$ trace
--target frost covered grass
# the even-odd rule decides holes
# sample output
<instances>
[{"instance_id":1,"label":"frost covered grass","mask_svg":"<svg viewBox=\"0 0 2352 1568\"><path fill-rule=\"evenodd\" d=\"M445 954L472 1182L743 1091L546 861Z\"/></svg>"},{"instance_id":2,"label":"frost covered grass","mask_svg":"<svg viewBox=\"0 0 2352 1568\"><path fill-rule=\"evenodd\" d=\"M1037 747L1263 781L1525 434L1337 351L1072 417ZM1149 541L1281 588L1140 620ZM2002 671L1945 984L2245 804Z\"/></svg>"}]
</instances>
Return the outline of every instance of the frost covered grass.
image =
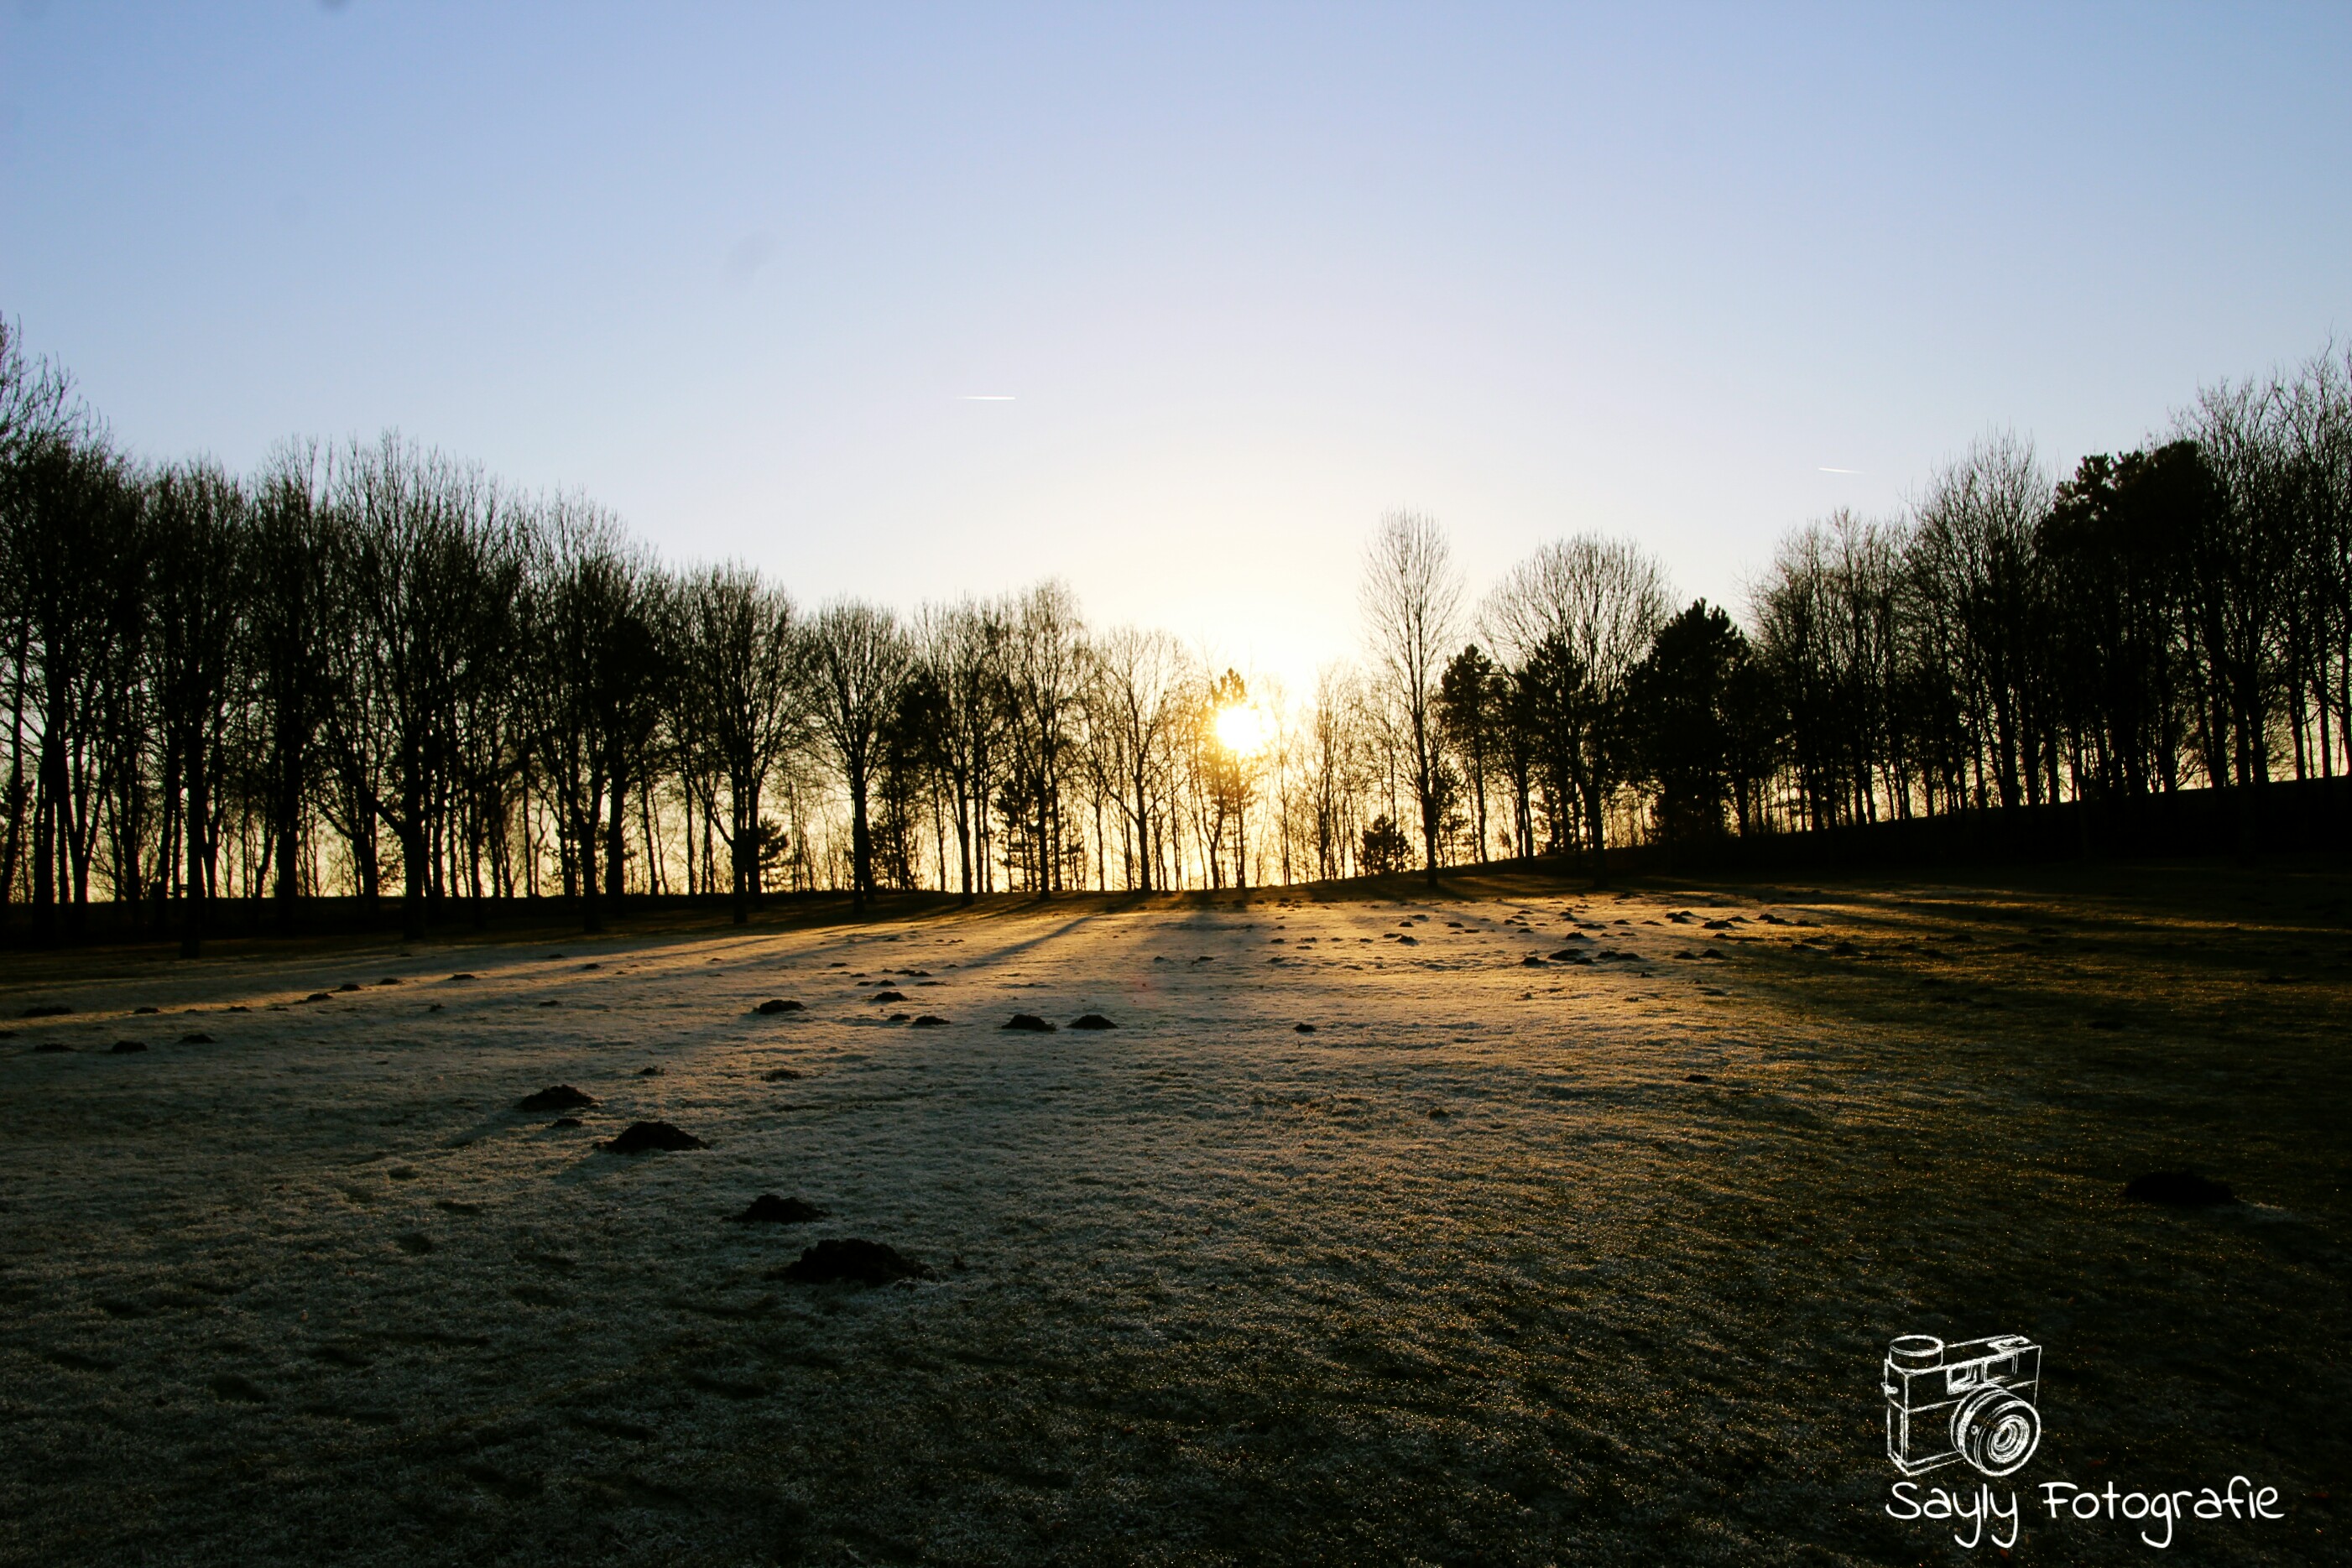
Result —
<instances>
[{"instance_id":1,"label":"frost covered grass","mask_svg":"<svg viewBox=\"0 0 2352 1568\"><path fill-rule=\"evenodd\" d=\"M2196 1486L2242 1471L2282 1490L2285 1524L2182 1536L2198 1561L2310 1562L2343 1550L2334 1498L2347 1472L2344 1019L2352 880L2327 871L2054 871L1960 883L1637 883L1620 892L1503 874L1359 889L886 913L866 924L670 927L594 939L230 946L197 965L105 954L6 957L0 1011L74 1010L0 1024L0 1560L30 1563L1187 1563L1918 1562L1954 1551L1934 1531L1889 1520L1878 1361L1894 1334L2024 1333L2046 1346L2042 1449L2017 1480ZM804 1247L850 1237L894 1247L930 1276L872 1289L783 1278ZM2126 1179L2178 1167L2227 1181L2244 1203L2196 1210L2124 1203ZM624 1157L595 1147L635 1121L667 1121L709 1146ZM2071 1562L2134 1561L2147 1549L2120 1529L2043 1542ZM514 1103L560 1082L595 1097L573 1127ZM826 1211L798 1224L735 1221L763 1192ZM1008 1032L1017 1011L1063 1027Z\"/></svg>"}]
</instances>

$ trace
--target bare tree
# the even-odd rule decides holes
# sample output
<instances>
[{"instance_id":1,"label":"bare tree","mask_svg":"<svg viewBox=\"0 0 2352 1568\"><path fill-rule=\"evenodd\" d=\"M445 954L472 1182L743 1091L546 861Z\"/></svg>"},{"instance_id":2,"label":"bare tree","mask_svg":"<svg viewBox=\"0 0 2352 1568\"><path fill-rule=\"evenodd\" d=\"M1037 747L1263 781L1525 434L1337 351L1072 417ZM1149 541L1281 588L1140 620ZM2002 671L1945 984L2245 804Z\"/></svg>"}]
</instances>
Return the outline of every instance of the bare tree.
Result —
<instances>
[{"instance_id":1,"label":"bare tree","mask_svg":"<svg viewBox=\"0 0 2352 1568\"><path fill-rule=\"evenodd\" d=\"M933 759L950 787L958 845L961 902L971 904L977 891L988 891L989 810L998 751L1006 723L1008 642L1007 618L999 607L967 599L952 606L927 608L918 617L916 635L923 677L938 705L939 721L930 737Z\"/></svg>"},{"instance_id":2,"label":"bare tree","mask_svg":"<svg viewBox=\"0 0 2352 1568\"><path fill-rule=\"evenodd\" d=\"M252 565L248 502L240 486L212 464L194 464L162 473L153 485L152 511L156 551L155 609L159 624L161 702L168 750L179 776L185 851L182 883L182 956L200 956L208 904L215 890L214 802L226 731L233 658L238 648L245 585Z\"/></svg>"},{"instance_id":3,"label":"bare tree","mask_svg":"<svg viewBox=\"0 0 2352 1568\"><path fill-rule=\"evenodd\" d=\"M1023 836L1029 840L1034 872L1034 889L1042 898L1062 886L1064 852L1062 813L1066 768L1079 721L1087 670L1084 625L1075 596L1065 583L1055 580L1039 584L1019 598L1011 615L1006 674L1016 767L1012 789L1023 817Z\"/></svg>"},{"instance_id":4,"label":"bare tree","mask_svg":"<svg viewBox=\"0 0 2352 1568\"><path fill-rule=\"evenodd\" d=\"M1606 878L1606 815L1610 801L1626 776L1630 761L1622 715L1627 682L1671 612L1664 573L1654 559L1629 544L1584 536L1547 545L1508 574L1486 600L1480 615L1491 642L1504 653L1521 685L1529 690L1529 713L1556 772L1582 807L1583 832L1598 880Z\"/></svg>"},{"instance_id":5,"label":"bare tree","mask_svg":"<svg viewBox=\"0 0 2352 1568\"><path fill-rule=\"evenodd\" d=\"M1797 722L1793 763L1814 825L1875 820L1882 797L1895 815L1907 814L1910 725L1900 708L1905 680L1904 626L1912 611L1904 564L1910 539L1904 527L1869 522L1843 510L1783 539L1769 572L1754 591L1752 612L1769 666Z\"/></svg>"},{"instance_id":6,"label":"bare tree","mask_svg":"<svg viewBox=\"0 0 2352 1568\"><path fill-rule=\"evenodd\" d=\"M1386 517L1367 550L1360 598L1372 650L1401 709L1411 750L1412 782L1420 814L1427 878L1431 886L1437 885L1439 836L1444 803L1436 702L1446 656L1460 624L1461 587L1446 538L1435 520L1418 513L1402 510Z\"/></svg>"},{"instance_id":7,"label":"bare tree","mask_svg":"<svg viewBox=\"0 0 2352 1568\"><path fill-rule=\"evenodd\" d=\"M467 686L499 653L478 635L499 592L490 559L494 538L486 516L486 483L478 471L387 435L373 447L351 446L338 469L338 508L345 513L330 580L344 634L330 643L337 679L327 729L347 791L353 832L363 832L359 819L383 821L399 843L404 878L403 932L413 939L424 935L436 859L435 841L451 763L447 728Z\"/></svg>"},{"instance_id":8,"label":"bare tree","mask_svg":"<svg viewBox=\"0 0 2352 1568\"><path fill-rule=\"evenodd\" d=\"M51 360L26 356L19 329L5 317L0 317L0 473L9 469L32 443L72 434L89 423L74 404L71 378Z\"/></svg>"},{"instance_id":9,"label":"bare tree","mask_svg":"<svg viewBox=\"0 0 2352 1568\"><path fill-rule=\"evenodd\" d=\"M662 706L657 590L648 565L630 546L614 518L587 503L566 498L556 501L544 517L531 642L538 657L533 703L541 754L552 774L565 840L575 861L584 928L602 929L602 901L616 901L624 890L625 834L630 789L650 765L646 754Z\"/></svg>"},{"instance_id":10,"label":"bare tree","mask_svg":"<svg viewBox=\"0 0 2352 1568\"><path fill-rule=\"evenodd\" d=\"M492 480L477 490L470 529L473 583L453 606L451 706L443 714L432 891L436 900L464 890L478 927L486 920L484 871L488 858L492 890L504 879L499 864L527 759L520 683L527 665L520 614L537 513L531 506ZM637 777L650 772L641 760Z\"/></svg>"},{"instance_id":11,"label":"bare tree","mask_svg":"<svg viewBox=\"0 0 2352 1568\"><path fill-rule=\"evenodd\" d=\"M2043 770L2038 764L2037 662L2042 587L2033 544L2053 493L2030 441L2002 431L1978 440L1963 458L1938 472L1919 508L1909 553L1912 591L1921 612L1937 624L1944 644L1956 655L1960 697L1980 756L1989 755L2000 801L2006 807L2042 800Z\"/></svg>"},{"instance_id":12,"label":"bare tree","mask_svg":"<svg viewBox=\"0 0 2352 1568\"><path fill-rule=\"evenodd\" d=\"M89 433L51 431L26 440L10 465L6 560L22 621L22 644L38 676L30 683L40 727L37 767L32 792L31 899L36 927L44 936L56 934L59 904L70 903L78 921L87 903L100 789L100 723L112 649L120 643L121 583L139 575L137 501L121 459Z\"/></svg>"},{"instance_id":13,"label":"bare tree","mask_svg":"<svg viewBox=\"0 0 2352 1568\"><path fill-rule=\"evenodd\" d=\"M2196 442L2219 486L2219 502L2186 541L2191 619L2208 685L2209 774L2216 783L2255 784L2268 780L2272 761L2272 719L2286 693L2299 554L2324 533L2307 526L2308 507L2299 492L2291 388L2276 377L2200 390L2195 408L2179 419L2184 433Z\"/></svg>"},{"instance_id":14,"label":"bare tree","mask_svg":"<svg viewBox=\"0 0 2352 1568\"><path fill-rule=\"evenodd\" d=\"M1165 632L1121 627L1098 639L1093 652L1093 678L1089 687L1089 731L1096 740L1104 773L1112 783L1132 849L1133 886L1141 892L1152 890L1154 859L1155 791L1166 773L1189 672L1181 646Z\"/></svg>"},{"instance_id":15,"label":"bare tree","mask_svg":"<svg viewBox=\"0 0 2352 1568\"><path fill-rule=\"evenodd\" d=\"M890 716L911 665L912 649L889 610L861 602L840 601L823 608L809 629L804 646L814 731L842 777L852 811L851 873L853 911L863 915L875 886L868 803L881 732Z\"/></svg>"},{"instance_id":16,"label":"bare tree","mask_svg":"<svg viewBox=\"0 0 2352 1568\"><path fill-rule=\"evenodd\" d=\"M1228 822L1232 827L1234 888L1245 892L1249 886L1247 811L1259 789L1264 768L1263 712L1254 705L1246 682L1237 670L1230 668L1201 685L1195 720L1201 730L1195 755L1202 769L1201 787L1210 807L1211 845L1222 844ZM1216 855L1211 854L1213 883L1222 883Z\"/></svg>"},{"instance_id":17,"label":"bare tree","mask_svg":"<svg viewBox=\"0 0 2352 1568\"><path fill-rule=\"evenodd\" d=\"M798 682L799 629L790 596L765 585L747 568L726 567L709 570L688 582L682 605L681 697L716 752L727 781L730 801L728 823L721 831L730 852L734 923L746 923L751 901L763 887L761 796L767 779L800 738L803 716Z\"/></svg>"},{"instance_id":18,"label":"bare tree","mask_svg":"<svg viewBox=\"0 0 2352 1568\"><path fill-rule=\"evenodd\" d=\"M258 482L251 553L245 660L251 672L264 736L264 806L279 929L290 933L299 894L302 829L320 727L331 695L321 669L328 630L329 565L335 549L328 455L317 443L292 443L274 454Z\"/></svg>"},{"instance_id":19,"label":"bare tree","mask_svg":"<svg viewBox=\"0 0 2352 1568\"><path fill-rule=\"evenodd\" d=\"M1362 798L1373 777L1360 681L1351 668L1327 664L1318 672L1306 758L1317 877L1331 880L1350 874L1353 849L1363 827Z\"/></svg>"}]
</instances>

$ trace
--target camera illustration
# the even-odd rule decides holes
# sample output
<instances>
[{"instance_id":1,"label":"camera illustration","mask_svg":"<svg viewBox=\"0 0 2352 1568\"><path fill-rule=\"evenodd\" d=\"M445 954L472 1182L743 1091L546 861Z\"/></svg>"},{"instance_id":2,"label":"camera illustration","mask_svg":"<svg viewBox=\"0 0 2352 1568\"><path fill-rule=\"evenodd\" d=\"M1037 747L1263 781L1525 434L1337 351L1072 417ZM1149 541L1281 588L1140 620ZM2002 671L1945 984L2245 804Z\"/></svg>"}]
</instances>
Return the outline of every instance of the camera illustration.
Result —
<instances>
[{"instance_id":1,"label":"camera illustration","mask_svg":"<svg viewBox=\"0 0 2352 1568\"><path fill-rule=\"evenodd\" d=\"M1907 1477L1963 1459L1988 1477L2006 1477L2028 1463L2039 1444L2041 1425L2037 1406L2041 1348L2021 1335L1998 1335L1948 1344L1934 1336L1914 1334L1895 1337L1884 1364L1882 1390L1887 1400L1887 1449L1890 1459Z\"/></svg>"}]
</instances>

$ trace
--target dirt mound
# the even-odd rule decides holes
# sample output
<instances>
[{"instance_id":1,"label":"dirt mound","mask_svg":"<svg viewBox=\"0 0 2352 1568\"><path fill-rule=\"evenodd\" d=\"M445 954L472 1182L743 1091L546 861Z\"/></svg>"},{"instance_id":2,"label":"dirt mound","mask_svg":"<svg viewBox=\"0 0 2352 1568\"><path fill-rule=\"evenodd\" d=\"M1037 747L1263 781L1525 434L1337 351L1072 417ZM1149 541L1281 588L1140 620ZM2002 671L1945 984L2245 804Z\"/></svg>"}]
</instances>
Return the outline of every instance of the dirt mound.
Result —
<instances>
[{"instance_id":1,"label":"dirt mound","mask_svg":"<svg viewBox=\"0 0 2352 1568\"><path fill-rule=\"evenodd\" d=\"M459 972L454 973L447 977L449 981L472 981L478 977L473 972Z\"/></svg>"},{"instance_id":2,"label":"dirt mound","mask_svg":"<svg viewBox=\"0 0 2352 1568\"><path fill-rule=\"evenodd\" d=\"M762 1081L772 1082L803 1079L806 1075L799 1070L787 1067L781 1067L767 1071L761 1074Z\"/></svg>"},{"instance_id":3,"label":"dirt mound","mask_svg":"<svg viewBox=\"0 0 2352 1568\"><path fill-rule=\"evenodd\" d=\"M2187 1207L2228 1205L2238 1201L2230 1186L2185 1170L2145 1174L2132 1178L2122 1190L2126 1200Z\"/></svg>"},{"instance_id":4,"label":"dirt mound","mask_svg":"<svg viewBox=\"0 0 2352 1568\"><path fill-rule=\"evenodd\" d=\"M1036 1015L1028 1013L1015 1013L1001 1029L1007 1030L1039 1032L1050 1032L1055 1030L1056 1026Z\"/></svg>"},{"instance_id":5,"label":"dirt mound","mask_svg":"<svg viewBox=\"0 0 2352 1568\"><path fill-rule=\"evenodd\" d=\"M916 1017L912 1021L910 1027L919 1028L940 1027L949 1024L950 1020L943 1017L932 1014L926 1014Z\"/></svg>"},{"instance_id":6,"label":"dirt mound","mask_svg":"<svg viewBox=\"0 0 2352 1568\"><path fill-rule=\"evenodd\" d=\"M803 1004L796 1000L782 998L771 998L757 1005L753 1010L756 1014L771 1016L778 1014L805 1010Z\"/></svg>"},{"instance_id":7,"label":"dirt mound","mask_svg":"<svg viewBox=\"0 0 2352 1568\"><path fill-rule=\"evenodd\" d=\"M133 1015L148 1015L160 1013L160 1008L152 1005L141 1005L132 1009Z\"/></svg>"},{"instance_id":8,"label":"dirt mound","mask_svg":"<svg viewBox=\"0 0 2352 1568\"><path fill-rule=\"evenodd\" d=\"M1318 1027L1313 1023L1304 1022L1298 1022L1294 1025L1294 1031L1300 1034L1311 1034L1317 1032Z\"/></svg>"},{"instance_id":9,"label":"dirt mound","mask_svg":"<svg viewBox=\"0 0 2352 1568\"><path fill-rule=\"evenodd\" d=\"M828 1212L799 1197L785 1197L772 1194L762 1194L752 1200L744 1211L733 1218L738 1223L765 1223L795 1224L824 1218Z\"/></svg>"},{"instance_id":10,"label":"dirt mound","mask_svg":"<svg viewBox=\"0 0 2352 1568\"><path fill-rule=\"evenodd\" d=\"M1713 1082L1711 1075L1701 1072L1691 1072L1685 1075L1684 1082L1690 1083L1700 1084L1709 1083Z\"/></svg>"},{"instance_id":11,"label":"dirt mound","mask_svg":"<svg viewBox=\"0 0 2352 1568\"><path fill-rule=\"evenodd\" d=\"M877 1004L904 1002L908 999L901 991L892 988L879 991L873 994L868 1000Z\"/></svg>"},{"instance_id":12,"label":"dirt mound","mask_svg":"<svg viewBox=\"0 0 2352 1568\"><path fill-rule=\"evenodd\" d=\"M140 1052L147 1051L149 1048L145 1042L133 1040L121 1040L114 1042L110 1048L110 1052L118 1054Z\"/></svg>"},{"instance_id":13,"label":"dirt mound","mask_svg":"<svg viewBox=\"0 0 2352 1568\"><path fill-rule=\"evenodd\" d=\"M36 1053L49 1053L70 1052L75 1049L69 1044L63 1041L51 1040L38 1043L33 1049Z\"/></svg>"},{"instance_id":14,"label":"dirt mound","mask_svg":"<svg viewBox=\"0 0 2352 1568\"><path fill-rule=\"evenodd\" d=\"M1521 962L1523 967L1545 967L1545 959L1539 956L1531 954L1525 956Z\"/></svg>"},{"instance_id":15,"label":"dirt mound","mask_svg":"<svg viewBox=\"0 0 2352 1568\"><path fill-rule=\"evenodd\" d=\"M577 1128L585 1124L579 1117L567 1115L557 1119L549 1124L552 1128Z\"/></svg>"},{"instance_id":16,"label":"dirt mound","mask_svg":"<svg viewBox=\"0 0 2352 1568\"><path fill-rule=\"evenodd\" d=\"M596 1107L599 1103L596 1098L569 1084L558 1084L524 1097L516 1103L515 1109L521 1112L560 1111Z\"/></svg>"},{"instance_id":17,"label":"dirt mound","mask_svg":"<svg viewBox=\"0 0 2352 1568\"><path fill-rule=\"evenodd\" d=\"M1100 1013L1088 1012L1073 1020L1068 1027L1072 1029L1092 1030L1115 1029L1119 1026Z\"/></svg>"},{"instance_id":18,"label":"dirt mound","mask_svg":"<svg viewBox=\"0 0 2352 1568\"><path fill-rule=\"evenodd\" d=\"M179 1040L180 1044L209 1044L215 1043L215 1038L207 1033L200 1031L192 1031L182 1035Z\"/></svg>"},{"instance_id":19,"label":"dirt mound","mask_svg":"<svg viewBox=\"0 0 2352 1568\"><path fill-rule=\"evenodd\" d=\"M664 1076L667 1073L666 1068L658 1065L641 1067L635 1076L644 1077L652 1077Z\"/></svg>"},{"instance_id":20,"label":"dirt mound","mask_svg":"<svg viewBox=\"0 0 2352 1568\"><path fill-rule=\"evenodd\" d=\"M71 1015L74 1009L70 1007L59 1004L37 1004L25 1009L20 1016L26 1019L35 1019Z\"/></svg>"},{"instance_id":21,"label":"dirt mound","mask_svg":"<svg viewBox=\"0 0 2352 1568\"><path fill-rule=\"evenodd\" d=\"M605 1141L602 1146L608 1152L623 1155L634 1155L649 1151L679 1151L707 1148L706 1143L668 1123L656 1121L635 1123L614 1138Z\"/></svg>"},{"instance_id":22,"label":"dirt mound","mask_svg":"<svg viewBox=\"0 0 2352 1568\"><path fill-rule=\"evenodd\" d=\"M903 1255L887 1244L855 1238L824 1239L804 1250L799 1260L779 1270L779 1277L798 1283L849 1281L868 1285L881 1285L902 1280L929 1278L931 1272L926 1266Z\"/></svg>"}]
</instances>

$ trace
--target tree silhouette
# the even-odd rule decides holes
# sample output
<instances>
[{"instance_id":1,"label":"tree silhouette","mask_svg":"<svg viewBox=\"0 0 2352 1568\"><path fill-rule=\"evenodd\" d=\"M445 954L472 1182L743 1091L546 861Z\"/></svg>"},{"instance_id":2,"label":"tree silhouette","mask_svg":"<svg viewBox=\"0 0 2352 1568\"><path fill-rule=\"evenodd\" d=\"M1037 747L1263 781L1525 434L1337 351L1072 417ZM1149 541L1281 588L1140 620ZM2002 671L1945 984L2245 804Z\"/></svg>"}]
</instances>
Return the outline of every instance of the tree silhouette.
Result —
<instances>
[{"instance_id":1,"label":"tree silhouette","mask_svg":"<svg viewBox=\"0 0 2352 1568\"><path fill-rule=\"evenodd\" d=\"M1438 841L1444 798L1436 706L1444 648L1451 643L1459 622L1461 588L1446 538L1433 519L1414 512L1394 512L1383 520L1368 550L1360 596L1372 648L1403 716L1414 795L1419 810L1427 880L1434 887L1438 878Z\"/></svg>"},{"instance_id":2,"label":"tree silhouette","mask_svg":"<svg viewBox=\"0 0 2352 1568\"><path fill-rule=\"evenodd\" d=\"M881 735L912 664L912 651L889 611L857 601L836 601L823 608L807 632L805 654L814 728L843 778L852 810L852 908L862 915L875 891L872 837L867 810Z\"/></svg>"}]
</instances>

